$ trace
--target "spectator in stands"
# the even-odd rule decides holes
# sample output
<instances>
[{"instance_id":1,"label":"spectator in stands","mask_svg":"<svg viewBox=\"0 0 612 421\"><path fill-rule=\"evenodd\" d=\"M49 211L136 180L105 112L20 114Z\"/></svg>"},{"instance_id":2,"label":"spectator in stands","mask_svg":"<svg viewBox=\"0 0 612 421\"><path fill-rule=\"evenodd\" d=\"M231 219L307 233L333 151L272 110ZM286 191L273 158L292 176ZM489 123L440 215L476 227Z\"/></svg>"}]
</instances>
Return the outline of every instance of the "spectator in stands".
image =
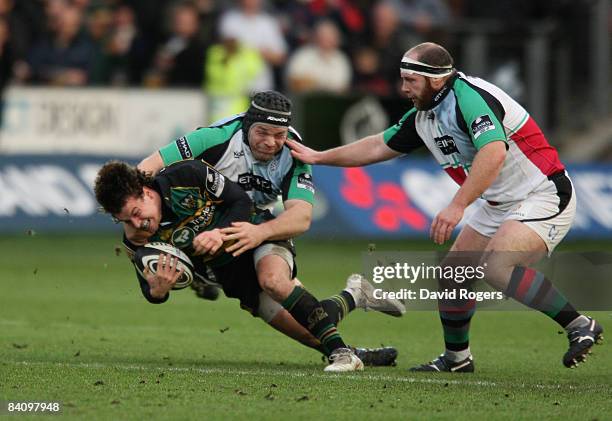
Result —
<instances>
[{"instance_id":1,"label":"spectator in stands","mask_svg":"<svg viewBox=\"0 0 612 421\"><path fill-rule=\"evenodd\" d=\"M313 0L308 2L309 9L313 16L316 20L329 19L335 22L338 27L343 34L349 44L356 42L366 29L365 9L360 8L354 0Z\"/></svg>"},{"instance_id":2,"label":"spectator in stands","mask_svg":"<svg viewBox=\"0 0 612 421\"><path fill-rule=\"evenodd\" d=\"M5 19L10 33L10 43L12 52L16 60L21 60L25 58L34 38L38 35L41 27L41 21L44 15L42 9L32 2L9 0L0 0L0 18Z\"/></svg>"},{"instance_id":3,"label":"spectator in stands","mask_svg":"<svg viewBox=\"0 0 612 421\"><path fill-rule=\"evenodd\" d=\"M399 12L399 16L401 23L411 32L412 38L409 44L415 44L423 41L424 38L430 37L433 31L443 29L449 22L451 17L449 8L447 4L444 0L389 0Z\"/></svg>"},{"instance_id":4,"label":"spectator in stands","mask_svg":"<svg viewBox=\"0 0 612 421\"><path fill-rule=\"evenodd\" d=\"M169 9L172 4L177 2L177 0L111 0L129 6L137 18L138 29L145 35L147 40L153 47L154 52L156 46L164 42L166 34L163 29L168 22L167 21L169 14Z\"/></svg>"},{"instance_id":5,"label":"spectator in stands","mask_svg":"<svg viewBox=\"0 0 612 421\"><path fill-rule=\"evenodd\" d=\"M61 15L51 15L53 31L52 37L43 39L33 48L28 61L30 66L29 76L31 81L62 85L76 86L88 84L89 74L94 61L95 46L86 33L81 30L82 14L76 7L66 6L62 11Z\"/></svg>"},{"instance_id":6,"label":"spectator in stands","mask_svg":"<svg viewBox=\"0 0 612 421\"><path fill-rule=\"evenodd\" d=\"M197 9L199 18L199 32L198 36L201 43L206 46L209 46L218 41L218 24L220 13L220 6L218 0L195 0L194 4Z\"/></svg>"},{"instance_id":7,"label":"spectator in stands","mask_svg":"<svg viewBox=\"0 0 612 421\"><path fill-rule=\"evenodd\" d=\"M45 28L48 33L51 34L55 33L59 28L62 15L69 8L69 4L68 0L44 0L45 18Z\"/></svg>"},{"instance_id":8,"label":"spectator in stands","mask_svg":"<svg viewBox=\"0 0 612 421\"><path fill-rule=\"evenodd\" d=\"M87 31L96 48L95 57L95 61L92 67L89 80L90 84L95 85L99 85L108 84L110 77L110 59L108 55L105 51L105 46L108 41L110 34L113 18L111 10L105 7L95 7L87 17Z\"/></svg>"},{"instance_id":9,"label":"spectator in stands","mask_svg":"<svg viewBox=\"0 0 612 421\"><path fill-rule=\"evenodd\" d=\"M221 42L210 47L206 53L205 71L206 79L203 87L208 99L209 124L229 115L236 114L244 111L249 105L250 93L263 90L266 83L265 76L266 64L258 50L246 45L239 40L239 35L232 26L223 27L220 35Z\"/></svg>"},{"instance_id":10,"label":"spectator in stands","mask_svg":"<svg viewBox=\"0 0 612 421\"><path fill-rule=\"evenodd\" d=\"M300 46L308 42L311 36L315 18L312 14L306 1L278 1L276 7L278 12L277 17L283 36L289 47L289 51L293 51Z\"/></svg>"},{"instance_id":11,"label":"spectator in stands","mask_svg":"<svg viewBox=\"0 0 612 421\"><path fill-rule=\"evenodd\" d=\"M78 9L85 15L90 7L92 6L92 4L91 0L70 0L71 5L77 8ZM100 0L102 1L95 1L95 3L108 3L108 1Z\"/></svg>"},{"instance_id":12,"label":"spectator in stands","mask_svg":"<svg viewBox=\"0 0 612 421\"><path fill-rule=\"evenodd\" d=\"M151 43L148 38L143 35L137 25L135 14L132 8L126 5L120 5L115 10L113 14L113 22L110 36L105 48L105 52L109 57L111 69L110 72L110 83L114 85L137 85L141 84L145 70L147 69L150 63L153 49Z\"/></svg>"},{"instance_id":13,"label":"spectator in stands","mask_svg":"<svg viewBox=\"0 0 612 421\"><path fill-rule=\"evenodd\" d=\"M380 55L375 49L369 46L362 46L354 51L352 56L353 66L353 87L356 92L367 94L371 94L384 97L392 95L392 85L383 75L381 69L383 65L380 61Z\"/></svg>"},{"instance_id":14,"label":"spectator in stands","mask_svg":"<svg viewBox=\"0 0 612 421\"><path fill-rule=\"evenodd\" d=\"M365 29L365 16L368 8L359 8L356 1L344 0L304 0L302 1L277 1L281 25L286 38L290 45L292 51L304 44L312 37L312 30L316 22L326 19L331 20L339 27L344 39L349 46L362 35Z\"/></svg>"},{"instance_id":15,"label":"spectator in stands","mask_svg":"<svg viewBox=\"0 0 612 421\"><path fill-rule=\"evenodd\" d=\"M351 77L351 65L348 56L339 49L340 41L340 33L336 25L331 20L324 20L316 25L313 42L297 49L289 60L287 70L287 87L293 92L299 92L322 91L338 93L345 92L350 87Z\"/></svg>"},{"instance_id":16,"label":"spectator in stands","mask_svg":"<svg viewBox=\"0 0 612 421\"><path fill-rule=\"evenodd\" d=\"M96 7L87 17L87 26L89 34L93 41L96 42L102 43L110 34L113 22L113 15L110 9L106 7Z\"/></svg>"},{"instance_id":17,"label":"spectator in stands","mask_svg":"<svg viewBox=\"0 0 612 421\"><path fill-rule=\"evenodd\" d=\"M397 65L401 60L402 56L401 52L406 50L409 44L405 34L401 28L399 18L400 13L392 2L381 0L373 6L368 30L363 40L358 43L358 48L353 54L355 77L355 86L358 90L382 96L399 95L397 71Z\"/></svg>"},{"instance_id":18,"label":"spectator in stands","mask_svg":"<svg viewBox=\"0 0 612 421\"><path fill-rule=\"evenodd\" d=\"M238 35L238 40L248 46L258 49L267 64L266 73L266 81L265 90L272 89L275 87L273 72L273 67L281 66L286 61L287 45L282 33L279 22L271 15L262 10L262 0L239 0L239 8L235 9L231 9L221 15L220 26L221 32L230 32Z\"/></svg>"},{"instance_id":19,"label":"spectator in stands","mask_svg":"<svg viewBox=\"0 0 612 421\"><path fill-rule=\"evenodd\" d=\"M199 22L198 11L192 2L181 2L174 7L172 14L171 34L158 50L155 56L153 69L147 80L147 85L186 86L200 86L203 79L203 67L204 55L206 48L199 40Z\"/></svg>"}]
</instances>

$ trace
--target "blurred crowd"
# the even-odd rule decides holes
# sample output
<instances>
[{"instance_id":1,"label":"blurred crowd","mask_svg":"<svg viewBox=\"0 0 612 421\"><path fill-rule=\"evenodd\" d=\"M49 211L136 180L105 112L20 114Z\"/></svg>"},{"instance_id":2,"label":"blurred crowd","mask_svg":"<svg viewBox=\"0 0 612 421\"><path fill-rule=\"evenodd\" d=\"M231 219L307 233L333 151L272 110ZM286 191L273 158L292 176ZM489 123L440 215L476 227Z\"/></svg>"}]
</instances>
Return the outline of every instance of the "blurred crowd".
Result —
<instances>
[{"instance_id":1,"label":"blurred crowd","mask_svg":"<svg viewBox=\"0 0 612 421\"><path fill-rule=\"evenodd\" d=\"M218 96L220 109L242 109L244 99L239 96L250 91L274 88L292 93L315 91L337 92L358 91L389 97L397 94L398 64L404 51L412 45L425 40L444 42L448 26L468 16L475 19L498 18L517 22L551 14L551 8L568 1L524 0L387 0L371 1L349 0L304 0L296 1L250 0L225 1L206 0L0 0L0 48L1 58L0 89L8 82L62 86L83 86L203 87L209 95Z\"/></svg>"}]
</instances>

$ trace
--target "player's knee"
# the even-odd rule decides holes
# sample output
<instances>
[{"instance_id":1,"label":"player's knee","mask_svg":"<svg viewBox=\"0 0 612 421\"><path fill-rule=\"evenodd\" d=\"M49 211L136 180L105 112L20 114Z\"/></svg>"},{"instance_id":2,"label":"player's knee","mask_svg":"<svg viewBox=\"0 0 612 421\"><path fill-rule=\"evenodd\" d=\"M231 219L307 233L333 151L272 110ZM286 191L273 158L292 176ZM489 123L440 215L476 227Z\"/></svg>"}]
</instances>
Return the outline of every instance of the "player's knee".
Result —
<instances>
[{"instance_id":1,"label":"player's knee","mask_svg":"<svg viewBox=\"0 0 612 421\"><path fill-rule=\"evenodd\" d=\"M290 277L286 274L279 271L263 270L258 272L258 279L260 286L263 290L277 301L282 300L290 294L293 288Z\"/></svg>"},{"instance_id":2,"label":"player's knee","mask_svg":"<svg viewBox=\"0 0 612 421\"><path fill-rule=\"evenodd\" d=\"M490 251L484 254L479 264L484 273L484 278L490 285L499 290L504 290L507 286L511 278L512 272L520 259L517 259L519 252L512 252Z\"/></svg>"},{"instance_id":3,"label":"player's knee","mask_svg":"<svg viewBox=\"0 0 612 421\"><path fill-rule=\"evenodd\" d=\"M260 287L268 294L279 302L285 299L292 292L294 285L291 279L291 274L288 265L280 256L270 255L262 258L257 264L257 276Z\"/></svg>"}]
</instances>

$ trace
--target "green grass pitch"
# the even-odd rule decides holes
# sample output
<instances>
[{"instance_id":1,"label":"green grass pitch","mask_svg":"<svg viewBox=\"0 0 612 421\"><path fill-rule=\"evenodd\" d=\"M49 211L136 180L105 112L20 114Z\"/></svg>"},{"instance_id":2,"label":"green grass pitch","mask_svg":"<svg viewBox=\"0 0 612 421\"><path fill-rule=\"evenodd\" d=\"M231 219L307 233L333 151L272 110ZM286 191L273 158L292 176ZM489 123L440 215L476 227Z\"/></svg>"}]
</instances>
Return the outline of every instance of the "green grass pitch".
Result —
<instances>
[{"instance_id":1,"label":"green grass pitch","mask_svg":"<svg viewBox=\"0 0 612 421\"><path fill-rule=\"evenodd\" d=\"M471 338L477 371L474 375L417 375L406 371L409 366L429 360L444 348L436 312L411 312L400 320L376 313L353 312L339 327L347 343L362 346L395 345L400 351L397 367L367 369L362 373L335 375L324 373L320 355L284 337L239 309L236 301L223 298L213 303L197 299L190 289L174 293L168 304L150 305L141 296L132 269L124 254L114 255L119 236L55 236L41 234L4 236L0 241L0 401L57 401L63 404L63 419L327 419L563 419L597 420L612 419L612 362L610 345L597 346L587 363L572 371L563 367L560 360L567 347L566 338L552 321L535 312L481 312L474 318ZM318 242L298 241L300 278L318 298L340 291L347 275L361 268L360 252L366 250L368 241ZM378 243L378 250L429 249L428 242ZM612 311L595 314L606 330L612 333ZM584 243L568 247L612 250L610 243Z\"/></svg>"}]
</instances>

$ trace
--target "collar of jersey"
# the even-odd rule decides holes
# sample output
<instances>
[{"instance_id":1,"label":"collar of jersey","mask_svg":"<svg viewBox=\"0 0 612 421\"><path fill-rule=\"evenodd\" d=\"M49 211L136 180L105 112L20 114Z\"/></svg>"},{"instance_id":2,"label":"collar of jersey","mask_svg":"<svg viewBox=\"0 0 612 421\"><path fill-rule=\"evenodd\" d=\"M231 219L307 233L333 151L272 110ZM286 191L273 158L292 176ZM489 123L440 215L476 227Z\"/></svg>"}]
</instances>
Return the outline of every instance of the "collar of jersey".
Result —
<instances>
[{"instance_id":1,"label":"collar of jersey","mask_svg":"<svg viewBox=\"0 0 612 421\"><path fill-rule=\"evenodd\" d=\"M160 222L175 222L176 216L172 210L168 202L169 198L166 198L162 192L163 188L160 184L159 179L156 177L153 181L151 188L156 191L159 195L161 199L161 218Z\"/></svg>"},{"instance_id":2,"label":"collar of jersey","mask_svg":"<svg viewBox=\"0 0 612 421\"><path fill-rule=\"evenodd\" d=\"M445 99L448 94L452 89L452 85L453 85L455 81L459 76L458 72L455 72L446 82L444 86L441 89L433 98L427 110L430 110L436 107Z\"/></svg>"}]
</instances>

